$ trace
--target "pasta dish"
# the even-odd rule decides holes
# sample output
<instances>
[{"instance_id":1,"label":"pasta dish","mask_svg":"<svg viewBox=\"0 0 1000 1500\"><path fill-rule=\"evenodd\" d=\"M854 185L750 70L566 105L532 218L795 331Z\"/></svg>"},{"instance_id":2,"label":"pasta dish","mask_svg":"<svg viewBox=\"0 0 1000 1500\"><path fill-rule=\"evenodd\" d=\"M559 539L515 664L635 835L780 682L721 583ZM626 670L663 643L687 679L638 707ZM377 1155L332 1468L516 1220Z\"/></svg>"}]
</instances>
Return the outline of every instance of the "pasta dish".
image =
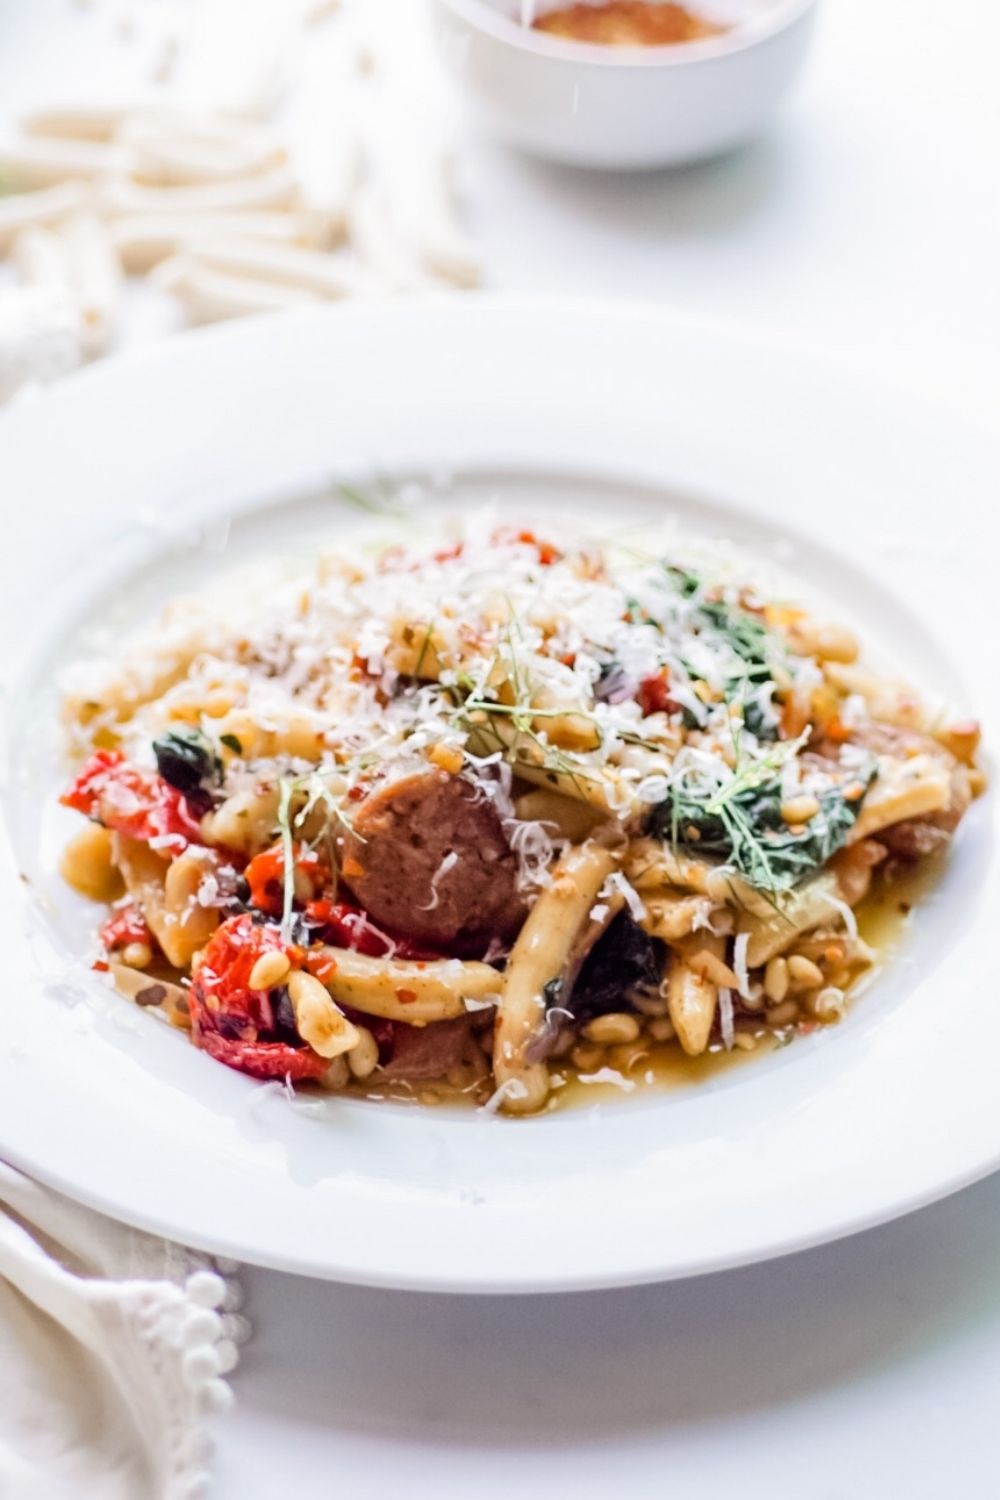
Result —
<instances>
[{"instance_id":1,"label":"pasta dish","mask_svg":"<svg viewBox=\"0 0 1000 1500\"><path fill-rule=\"evenodd\" d=\"M480 511L433 541L342 547L265 588L203 604L183 599L115 661L84 661L69 676L64 711L76 772L61 801L88 819L66 847L61 870L76 890L107 905L96 966L137 1004L187 1032L197 1049L249 1076L350 1091L442 1089L514 1115L553 1107L572 1081L649 1077L650 1059L666 1049L695 1058L754 1049L836 1021L874 956L858 927L859 904L947 844L980 786L977 725L931 714L910 690L861 664L855 638L712 562L598 538L505 526Z\"/></svg>"}]
</instances>

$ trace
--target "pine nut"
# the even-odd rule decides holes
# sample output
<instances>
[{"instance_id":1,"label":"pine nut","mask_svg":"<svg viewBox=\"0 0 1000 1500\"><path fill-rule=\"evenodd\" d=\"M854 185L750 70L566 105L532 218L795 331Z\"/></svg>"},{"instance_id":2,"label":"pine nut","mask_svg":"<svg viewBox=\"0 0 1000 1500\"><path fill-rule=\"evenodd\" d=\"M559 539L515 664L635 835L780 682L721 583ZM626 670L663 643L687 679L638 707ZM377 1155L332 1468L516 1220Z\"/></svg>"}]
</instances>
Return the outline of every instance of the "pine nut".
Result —
<instances>
[{"instance_id":1,"label":"pine nut","mask_svg":"<svg viewBox=\"0 0 1000 1500\"><path fill-rule=\"evenodd\" d=\"M337 1090L342 1089L349 1081L351 1076L349 1067L346 1058L342 1055L333 1059L329 1066L319 1080L322 1086L328 1089Z\"/></svg>"},{"instance_id":2,"label":"pine nut","mask_svg":"<svg viewBox=\"0 0 1000 1500\"><path fill-rule=\"evenodd\" d=\"M577 1045L570 1055L570 1059L573 1064L580 1072L587 1073L597 1070L603 1063L605 1054L603 1048L593 1045Z\"/></svg>"},{"instance_id":3,"label":"pine nut","mask_svg":"<svg viewBox=\"0 0 1000 1500\"><path fill-rule=\"evenodd\" d=\"M640 1034L639 1024L635 1016L622 1012L613 1012L596 1017L583 1028L583 1033L587 1040L599 1045L611 1045L636 1042Z\"/></svg>"},{"instance_id":4,"label":"pine nut","mask_svg":"<svg viewBox=\"0 0 1000 1500\"><path fill-rule=\"evenodd\" d=\"M756 1039L751 1033L743 1031L736 1031L733 1036L733 1046L738 1049L747 1052L755 1050L756 1044Z\"/></svg>"},{"instance_id":5,"label":"pine nut","mask_svg":"<svg viewBox=\"0 0 1000 1500\"><path fill-rule=\"evenodd\" d=\"M668 1017L658 1017L649 1021L647 1029L652 1039L657 1042L667 1042L673 1040L675 1036L675 1029Z\"/></svg>"},{"instance_id":6,"label":"pine nut","mask_svg":"<svg viewBox=\"0 0 1000 1500\"><path fill-rule=\"evenodd\" d=\"M764 981L764 990L767 998L775 1004L780 1004L786 997L789 985L788 965L784 957L771 958L766 967Z\"/></svg>"},{"instance_id":7,"label":"pine nut","mask_svg":"<svg viewBox=\"0 0 1000 1500\"><path fill-rule=\"evenodd\" d=\"M812 989L820 987L823 983L823 974L820 968L810 959L800 954L794 954L787 961L788 974L791 981L798 987Z\"/></svg>"},{"instance_id":8,"label":"pine nut","mask_svg":"<svg viewBox=\"0 0 1000 1500\"><path fill-rule=\"evenodd\" d=\"M609 1049L608 1060L610 1065L622 1073L627 1074L640 1060L649 1056L648 1048L638 1042L615 1045Z\"/></svg>"},{"instance_id":9,"label":"pine nut","mask_svg":"<svg viewBox=\"0 0 1000 1500\"><path fill-rule=\"evenodd\" d=\"M668 1005L666 997L657 995L638 995L633 998L632 1003L643 1016L661 1018L668 1014Z\"/></svg>"},{"instance_id":10,"label":"pine nut","mask_svg":"<svg viewBox=\"0 0 1000 1500\"><path fill-rule=\"evenodd\" d=\"M358 1042L346 1054L348 1064L351 1072L355 1078L362 1079L367 1078L378 1065L379 1057L378 1045L372 1033L365 1028L358 1027Z\"/></svg>"},{"instance_id":11,"label":"pine nut","mask_svg":"<svg viewBox=\"0 0 1000 1500\"><path fill-rule=\"evenodd\" d=\"M129 967L142 970L146 968L152 963L153 953L149 945L143 941L127 943L122 951L122 961Z\"/></svg>"},{"instance_id":12,"label":"pine nut","mask_svg":"<svg viewBox=\"0 0 1000 1500\"><path fill-rule=\"evenodd\" d=\"M798 1015L798 1004L793 1000L787 1000L782 1004L769 1008L765 1014L766 1022L773 1027L779 1027L787 1025L794 1021Z\"/></svg>"},{"instance_id":13,"label":"pine nut","mask_svg":"<svg viewBox=\"0 0 1000 1500\"><path fill-rule=\"evenodd\" d=\"M792 825L799 825L807 823L820 811L820 803L814 796L801 796L790 800L781 806L781 816L786 823Z\"/></svg>"},{"instance_id":14,"label":"pine nut","mask_svg":"<svg viewBox=\"0 0 1000 1500\"><path fill-rule=\"evenodd\" d=\"M277 949L272 949L262 954L255 962L249 976L248 985L251 990L266 991L283 983L290 971L291 964L287 954Z\"/></svg>"},{"instance_id":15,"label":"pine nut","mask_svg":"<svg viewBox=\"0 0 1000 1500\"><path fill-rule=\"evenodd\" d=\"M707 949L701 949L689 959L690 968L701 976L721 988L739 990L739 980L733 969L715 954Z\"/></svg>"},{"instance_id":16,"label":"pine nut","mask_svg":"<svg viewBox=\"0 0 1000 1500\"><path fill-rule=\"evenodd\" d=\"M457 775L461 770L464 763L464 753L460 747L439 742L429 748L427 755L432 764L448 774Z\"/></svg>"}]
</instances>

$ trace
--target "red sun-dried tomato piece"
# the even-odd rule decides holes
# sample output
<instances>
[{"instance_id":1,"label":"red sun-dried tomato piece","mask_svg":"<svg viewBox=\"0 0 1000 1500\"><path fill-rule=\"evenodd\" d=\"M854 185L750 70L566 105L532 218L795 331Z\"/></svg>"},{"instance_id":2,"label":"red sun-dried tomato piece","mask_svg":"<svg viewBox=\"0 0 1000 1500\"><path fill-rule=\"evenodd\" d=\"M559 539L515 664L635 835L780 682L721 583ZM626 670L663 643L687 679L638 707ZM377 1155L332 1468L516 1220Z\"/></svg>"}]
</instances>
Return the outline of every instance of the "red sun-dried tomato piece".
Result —
<instances>
[{"instance_id":1,"label":"red sun-dried tomato piece","mask_svg":"<svg viewBox=\"0 0 1000 1500\"><path fill-rule=\"evenodd\" d=\"M294 1082L319 1079L330 1065L329 1059L324 1059L307 1046L298 1048L281 1041L261 1041L253 1042L229 1038L213 1031L199 1031L195 1043L213 1058L229 1067L253 1077L267 1080L287 1078Z\"/></svg>"},{"instance_id":2,"label":"red sun-dried tomato piece","mask_svg":"<svg viewBox=\"0 0 1000 1500\"><path fill-rule=\"evenodd\" d=\"M254 857L246 867L244 874L249 886L251 904L272 916L281 915L284 900L285 852L282 845L278 844ZM317 853L300 844L293 851L294 868L309 876L315 887L329 886L331 872Z\"/></svg>"},{"instance_id":3,"label":"red sun-dried tomato piece","mask_svg":"<svg viewBox=\"0 0 1000 1500\"><path fill-rule=\"evenodd\" d=\"M179 852L191 844L201 842L199 818L184 795L155 772L136 767L127 761L121 751L98 750L90 757L60 800L64 805L80 811L118 833L141 842L168 841L173 852Z\"/></svg>"},{"instance_id":4,"label":"red sun-dried tomato piece","mask_svg":"<svg viewBox=\"0 0 1000 1500\"><path fill-rule=\"evenodd\" d=\"M309 920L321 926L323 938L333 946L352 950L374 957L390 956L413 961L432 961L443 956L440 952L420 945L404 937L395 937L374 923L361 908L346 902L333 902L327 899L319 899L306 903L305 912Z\"/></svg>"}]
</instances>

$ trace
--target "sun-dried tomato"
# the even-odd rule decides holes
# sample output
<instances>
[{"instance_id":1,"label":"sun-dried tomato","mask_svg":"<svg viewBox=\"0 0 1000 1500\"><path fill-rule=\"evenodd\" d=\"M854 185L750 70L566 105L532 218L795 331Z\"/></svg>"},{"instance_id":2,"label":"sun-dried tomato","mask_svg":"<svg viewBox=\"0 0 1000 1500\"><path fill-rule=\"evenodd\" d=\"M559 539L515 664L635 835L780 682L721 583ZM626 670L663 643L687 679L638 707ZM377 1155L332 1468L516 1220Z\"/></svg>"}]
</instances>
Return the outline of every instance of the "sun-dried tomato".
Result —
<instances>
[{"instance_id":1,"label":"sun-dried tomato","mask_svg":"<svg viewBox=\"0 0 1000 1500\"><path fill-rule=\"evenodd\" d=\"M273 917L281 914L284 900L285 854L283 846L278 844L256 856L251 860L244 873L250 889L250 903ZM329 869L317 853L300 844L293 851L294 867L308 876L316 889L330 883Z\"/></svg>"},{"instance_id":2,"label":"sun-dried tomato","mask_svg":"<svg viewBox=\"0 0 1000 1500\"><path fill-rule=\"evenodd\" d=\"M259 1078L291 1077L292 1081L319 1077L330 1064L306 1045L297 1046L277 1034L275 1011L269 993L250 989L249 981L253 967L263 953L282 950L297 967L303 957L300 949L285 942L278 926L256 922L246 912L223 923L206 947L190 990L189 1007L195 1044L226 1065Z\"/></svg>"},{"instance_id":3,"label":"sun-dried tomato","mask_svg":"<svg viewBox=\"0 0 1000 1500\"><path fill-rule=\"evenodd\" d=\"M267 993L250 989L250 975L258 959L266 952L277 951L286 953L293 964L298 962L300 950L285 942L279 927L266 923L255 922L251 914L243 913L222 923L204 949L192 986L192 994L199 1010L204 1010L204 1024L217 1030L220 1024L240 1023L256 1031L274 1029L274 1016Z\"/></svg>"},{"instance_id":4,"label":"sun-dried tomato","mask_svg":"<svg viewBox=\"0 0 1000 1500\"><path fill-rule=\"evenodd\" d=\"M323 939L332 945L376 957L391 955L401 959L417 961L430 961L442 957L441 953L421 946L404 937L394 937L372 922L369 916L360 908L348 903L319 899L306 903L305 912L307 918L321 929Z\"/></svg>"},{"instance_id":5,"label":"sun-dried tomato","mask_svg":"<svg viewBox=\"0 0 1000 1500\"><path fill-rule=\"evenodd\" d=\"M307 1046L295 1047L280 1041L252 1042L229 1038L212 1031L201 1031L195 1034L196 1044L214 1058L229 1067L259 1079L278 1079L287 1078L294 1082L319 1079L329 1066L329 1059L324 1059Z\"/></svg>"},{"instance_id":6,"label":"sun-dried tomato","mask_svg":"<svg viewBox=\"0 0 1000 1500\"><path fill-rule=\"evenodd\" d=\"M65 805L81 812L122 835L143 842L168 840L173 853L201 840L198 816L186 797L157 774L130 764L121 751L98 750L91 756L60 800Z\"/></svg>"}]
</instances>

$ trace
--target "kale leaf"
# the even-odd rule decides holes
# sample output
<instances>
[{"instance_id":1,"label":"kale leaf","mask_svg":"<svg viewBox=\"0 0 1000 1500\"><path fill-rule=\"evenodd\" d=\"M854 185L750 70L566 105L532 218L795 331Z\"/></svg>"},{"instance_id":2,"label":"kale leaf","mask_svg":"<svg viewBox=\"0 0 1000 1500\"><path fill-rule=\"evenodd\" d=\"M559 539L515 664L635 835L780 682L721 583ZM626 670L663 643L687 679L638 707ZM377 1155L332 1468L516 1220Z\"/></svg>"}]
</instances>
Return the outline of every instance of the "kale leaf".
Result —
<instances>
[{"instance_id":1,"label":"kale leaf","mask_svg":"<svg viewBox=\"0 0 1000 1500\"><path fill-rule=\"evenodd\" d=\"M576 980L568 1006L576 1019L583 1020L612 1011L627 1009L630 996L638 990L657 987L662 977L666 951L663 943L645 933L624 910L616 916L587 957Z\"/></svg>"},{"instance_id":2,"label":"kale leaf","mask_svg":"<svg viewBox=\"0 0 1000 1500\"><path fill-rule=\"evenodd\" d=\"M748 700L752 690L772 679L775 638L762 619L751 611L721 599L701 598L692 612L691 623L697 631L707 631L723 639L741 665L727 678L723 691L725 702L743 701L745 728L759 739L772 741L776 736L776 726L767 720L759 702ZM666 563L665 570L676 592L684 599L694 599L703 591L703 583L693 572Z\"/></svg>"},{"instance_id":3,"label":"kale leaf","mask_svg":"<svg viewBox=\"0 0 1000 1500\"><path fill-rule=\"evenodd\" d=\"M682 784L669 789L667 797L654 811L650 831L689 853L719 856L754 887L774 893L791 889L822 866L844 844L863 804L864 794L848 801L837 786L819 796L820 810L799 832L787 826L781 815L782 793L780 777L772 773L764 780L736 778L734 792L725 787L703 795ZM862 780L866 791L875 773L872 768Z\"/></svg>"},{"instance_id":4,"label":"kale leaf","mask_svg":"<svg viewBox=\"0 0 1000 1500\"><path fill-rule=\"evenodd\" d=\"M198 727L178 726L167 731L152 742L159 773L164 780L181 792L188 794L206 790L211 783L218 781L221 774L221 764L208 737Z\"/></svg>"}]
</instances>

